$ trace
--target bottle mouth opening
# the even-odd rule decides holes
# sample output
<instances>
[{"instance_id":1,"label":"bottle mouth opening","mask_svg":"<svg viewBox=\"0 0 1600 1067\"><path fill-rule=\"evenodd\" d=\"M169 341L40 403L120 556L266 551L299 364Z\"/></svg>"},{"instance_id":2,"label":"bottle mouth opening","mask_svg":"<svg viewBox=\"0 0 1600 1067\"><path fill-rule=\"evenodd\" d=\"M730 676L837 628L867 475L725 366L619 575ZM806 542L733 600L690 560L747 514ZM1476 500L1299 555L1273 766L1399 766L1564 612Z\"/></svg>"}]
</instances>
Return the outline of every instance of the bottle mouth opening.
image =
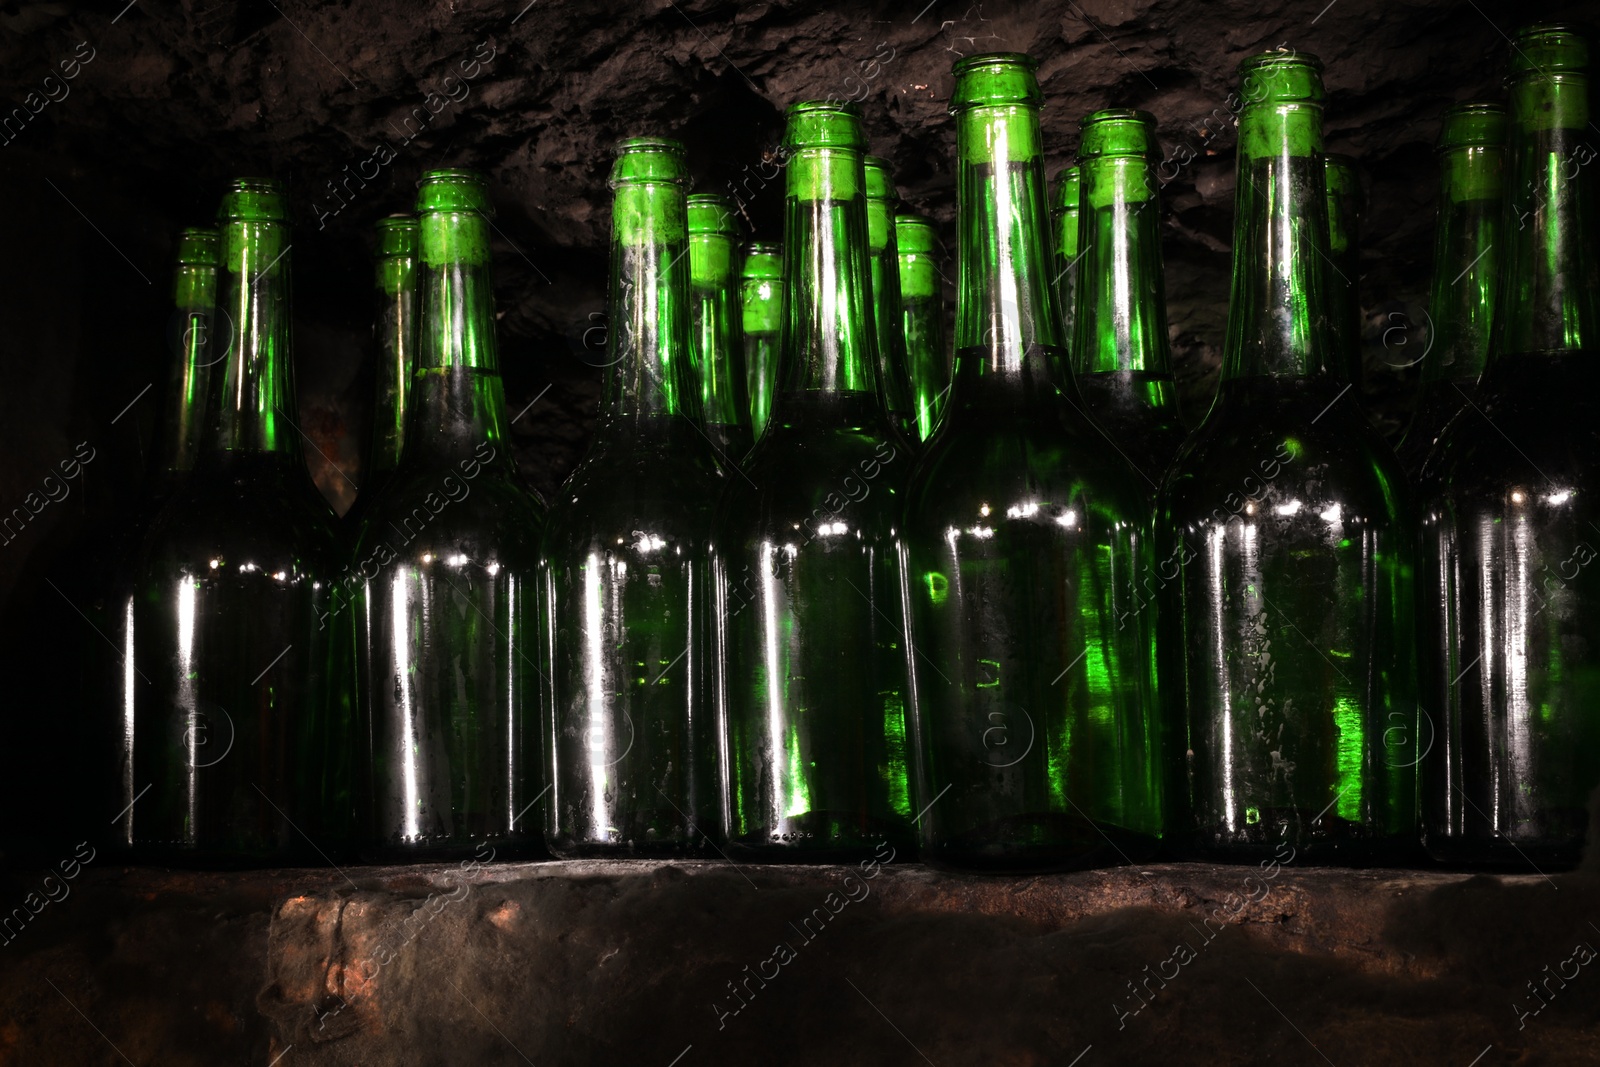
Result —
<instances>
[{"instance_id":1,"label":"bottle mouth opening","mask_svg":"<svg viewBox=\"0 0 1600 1067\"><path fill-rule=\"evenodd\" d=\"M748 256L767 255L781 255L782 245L774 242L748 242L743 247L744 254Z\"/></svg>"},{"instance_id":2,"label":"bottle mouth opening","mask_svg":"<svg viewBox=\"0 0 1600 1067\"><path fill-rule=\"evenodd\" d=\"M619 155L641 152L659 152L670 153L682 156L687 154L683 143L675 139L659 136L647 135L627 137L618 140L614 147L614 154Z\"/></svg>"},{"instance_id":3,"label":"bottle mouth opening","mask_svg":"<svg viewBox=\"0 0 1600 1067\"><path fill-rule=\"evenodd\" d=\"M1031 73L1037 69L1037 61L1031 56L1025 53L1011 52L995 52L993 53L981 53L959 59L952 67L952 74L958 77L980 69L1009 67L1023 69Z\"/></svg>"},{"instance_id":4,"label":"bottle mouth opening","mask_svg":"<svg viewBox=\"0 0 1600 1067\"><path fill-rule=\"evenodd\" d=\"M740 230L736 220L733 202L727 197L720 194L704 193L687 196L687 230L690 235L712 235L737 236Z\"/></svg>"},{"instance_id":5,"label":"bottle mouth opening","mask_svg":"<svg viewBox=\"0 0 1600 1067\"><path fill-rule=\"evenodd\" d=\"M415 209L418 213L439 212L474 212L490 218L495 212L489 196L485 177L477 171L458 168L427 170L417 182L418 194Z\"/></svg>"},{"instance_id":6,"label":"bottle mouth opening","mask_svg":"<svg viewBox=\"0 0 1600 1067\"><path fill-rule=\"evenodd\" d=\"M821 100L806 100L790 104L785 111L786 117L792 117L804 114L823 114L834 113L860 119L862 115L860 108L852 103Z\"/></svg>"},{"instance_id":7,"label":"bottle mouth opening","mask_svg":"<svg viewBox=\"0 0 1600 1067\"><path fill-rule=\"evenodd\" d=\"M177 244L176 261L179 265L216 267L220 251L220 235L216 229L198 227L192 227L181 230Z\"/></svg>"},{"instance_id":8,"label":"bottle mouth opening","mask_svg":"<svg viewBox=\"0 0 1600 1067\"><path fill-rule=\"evenodd\" d=\"M284 183L276 179L253 177L232 179L219 205L218 220L222 222L236 221L285 222L288 218Z\"/></svg>"},{"instance_id":9,"label":"bottle mouth opening","mask_svg":"<svg viewBox=\"0 0 1600 1067\"><path fill-rule=\"evenodd\" d=\"M1453 149L1471 147L1499 148L1504 146L1507 123L1507 111L1502 104L1495 102L1471 102L1452 106L1444 112L1437 148L1441 152Z\"/></svg>"},{"instance_id":10,"label":"bottle mouth opening","mask_svg":"<svg viewBox=\"0 0 1600 1067\"><path fill-rule=\"evenodd\" d=\"M380 219L375 223L375 227L381 230L417 230L418 222L414 215L406 213L395 213Z\"/></svg>"}]
</instances>

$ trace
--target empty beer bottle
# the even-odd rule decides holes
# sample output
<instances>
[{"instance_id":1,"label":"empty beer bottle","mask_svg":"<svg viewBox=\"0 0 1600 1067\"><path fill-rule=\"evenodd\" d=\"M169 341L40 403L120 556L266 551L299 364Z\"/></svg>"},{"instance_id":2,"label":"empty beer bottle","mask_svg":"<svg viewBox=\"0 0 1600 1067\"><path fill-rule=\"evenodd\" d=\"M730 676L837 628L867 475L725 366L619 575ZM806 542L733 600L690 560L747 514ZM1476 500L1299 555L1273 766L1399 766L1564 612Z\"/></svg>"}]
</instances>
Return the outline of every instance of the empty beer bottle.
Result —
<instances>
[{"instance_id":1,"label":"empty beer bottle","mask_svg":"<svg viewBox=\"0 0 1600 1067\"><path fill-rule=\"evenodd\" d=\"M877 338L879 385L883 392L885 411L893 428L901 434L907 447L918 441L902 320L903 310L899 288L899 271L894 216L898 200L888 161L866 155L863 159L865 182L872 296L872 319Z\"/></svg>"},{"instance_id":2,"label":"empty beer bottle","mask_svg":"<svg viewBox=\"0 0 1600 1067\"><path fill-rule=\"evenodd\" d=\"M622 141L610 176L614 192L607 370L599 424L591 450L562 488L549 516L543 564L555 772L547 840L558 856L677 855L703 852L721 825L716 773L719 742L712 710L709 654L711 608L706 561L714 507L723 479L711 446L694 424L698 403L690 357L690 286L695 201L684 203L688 176L683 147L675 141L641 136Z\"/></svg>"},{"instance_id":3,"label":"empty beer bottle","mask_svg":"<svg viewBox=\"0 0 1600 1067\"><path fill-rule=\"evenodd\" d=\"M348 783L337 780L334 759L349 743L348 723L339 720L328 630L319 624L327 609L338 550L332 512L310 482L295 426L291 358L289 237L283 189L273 180L235 180L221 205L220 305L228 331L212 373L206 428L194 469L153 525L143 543L133 603L131 677L120 731L125 769L117 837L145 858L220 863L288 862L325 856L342 844L325 836L342 828L338 816L349 800Z\"/></svg>"},{"instance_id":4,"label":"empty beer bottle","mask_svg":"<svg viewBox=\"0 0 1600 1067\"><path fill-rule=\"evenodd\" d=\"M718 194L694 194L688 198L688 254L690 266L690 382L697 385L698 401L706 431L723 465L738 465L753 444L737 288L738 227L731 200Z\"/></svg>"},{"instance_id":5,"label":"empty beer bottle","mask_svg":"<svg viewBox=\"0 0 1600 1067\"><path fill-rule=\"evenodd\" d=\"M912 708L920 744L919 786L928 806L921 819L923 858L944 864L997 869L1034 869L1114 863L1151 850L1160 833L1152 667L1154 611L1140 611L1130 598L1135 577L1151 569L1149 493L1087 418L1063 402L1065 361L1056 314L1038 112L1042 96L1028 55L989 53L955 64L958 272L954 381L947 410L910 486L905 518L906 586L911 619Z\"/></svg>"},{"instance_id":6,"label":"empty beer bottle","mask_svg":"<svg viewBox=\"0 0 1600 1067\"><path fill-rule=\"evenodd\" d=\"M775 243L753 242L745 245L740 275L740 304L746 377L753 439L759 440L766 427L777 380L782 324L782 247Z\"/></svg>"},{"instance_id":7,"label":"empty beer bottle","mask_svg":"<svg viewBox=\"0 0 1600 1067\"><path fill-rule=\"evenodd\" d=\"M1359 250L1360 219L1364 209L1364 197L1354 158L1331 153L1324 156L1329 239L1328 244L1329 271L1326 276L1333 324L1347 379L1354 385L1353 392L1358 398L1363 377L1363 363L1360 339L1361 315L1359 292L1360 259Z\"/></svg>"},{"instance_id":8,"label":"empty beer bottle","mask_svg":"<svg viewBox=\"0 0 1600 1067\"><path fill-rule=\"evenodd\" d=\"M376 226L378 246L375 274L377 302L373 333L375 352L375 403L358 496L343 521L353 537L359 534L363 517L398 469L404 441L407 403L415 362L418 333L417 296L417 260L418 226L416 218L408 214L395 214L379 220Z\"/></svg>"},{"instance_id":9,"label":"empty beer bottle","mask_svg":"<svg viewBox=\"0 0 1600 1067\"><path fill-rule=\"evenodd\" d=\"M1440 180L1429 313L1432 334L1422 361L1421 382L1411 423L1397 453L1413 482L1420 478L1424 463L1446 424L1468 405L1468 398L1483 370L1488 351L1501 256L1505 152L1506 116L1502 104L1481 102L1458 105L1445 112L1439 142Z\"/></svg>"},{"instance_id":10,"label":"empty beer bottle","mask_svg":"<svg viewBox=\"0 0 1600 1067\"><path fill-rule=\"evenodd\" d=\"M1320 61L1305 53L1273 52L1243 61L1233 276L1221 385L1206 419L1184 447L1164 486L1160 531L1167 539L1158 579L1173 596L1168 634L1182 663L1181 687L1172 686L1170 744L1188 811L1172 815L1186 842L1224 859L1291 854L1319 861L1368 859L1415 842L1415 720L1410 531L1398 463L1356 404L1329 315Z\"/></svg>"},{"instance_id":11,"label":"empty beer bottle","mask_svg":"<svg viewBox=\"0 0 1600 1067\"><path fill-rule=\"evenodd\" d=\"M900 294L903 306L902 327L912 399L913 427L916 442L928 441L938 423L948 394L952 356L944 343L944 311L937 260L937 237L932 221L922 216L901 214L895 217L896 242Z\"/></svg>"},{"instance_id":12,"label":"empty beer bottle","mask_svg":"<svg viewBox=\"0 0 1600 1067\"><path fill-rule=\"evenodd\" d=\"M353 568L357 602L333 606L358 618L362 777L361 850L369 857L442 858L490 849L497 855L542 851L541 814L529 810L543 798L545 772L538 730L540 652L535 632L538 552L545 507L519 477L513 457L498 362L490 265L490 197L482 177L471 171L447 169L424 172L417 194L419 335L401 458L390 482L363 519Z\"/></svg>"},{"instance_id":13,"label":"empty beer bottle","mask_svg":"<svg viewBox=\"0 0 1600 1067\"><path fill-rule=\"evenodd\" d=\"M1161 249L1154 117L1139 111L1105 109L1083 119L1079 153L1081 182L1081 261L1076 270L1076 332L1069 351L1075 385L1091 417L1113 446L1136 469L1152 500L1185 435L1177 413L1176 385L1171 373Z\"/></svg>"},{"instance_id":14,"label":"empty beer bottle","mask_svg":"<svg viewBox=\"0 0 1600 1067\"><path fill-rule=\"evenodd\" d=\"M1445 427L1422 479L1425 709L1435 730L1425 766L1424 844L1440 860L1551 868L1578 862L1590 825L1600 770L1600 575L1595 546L1600 544L1600 378L1596 365L1600 320L1600 243L1596 236L1596 171L1588 105L1588 41L1568 26L1547 24L1524 29L1514 37L1510 58L1508 176L1502 267L1487 365L1470 405Z\"/></svg>"},{"instance_id":15,"label":"empty beer bottle","mask_svg":"<svg viewBox=\"0 0 1600 1067\"><path fill-rule=\"evenodd\" d=\"M121 734L126 730L125 715L141 682L133 667L133 611L138 578L138 552L145 534L194 468L204 428L211 365L226 345L213 343L216 336L217 275L220 256L219 232L210 228L187 228L179 234L174 273L174 309L168 331L170 363L155 430L156 446L142 501L130 521L113 532L114 543L108 547L108 571L98 576L107 585L85 610L99 634L90 633L89 661L97 666L89 673L86 708L117 715ZM112 796L118 799L107 811L118 810L134 794L132 746L122 742L112 747L118 759L111 783L99 783L93 805L96 815ZM131 812L120 814L112 836L112 846L128 847Z\"/></svg>"},{"instance_id":16,"label":"empty beer bottle","mask_svg":"<svg viewBox=\"0 0 1600 1067\"><path fill-rule=\"evenodd\" d=\"M807 101L788 108L786 142L792 153L786 175L785 275L790 289L785 305L781 386L766 430L741 476L733 476L720 506L715 557L720 715L725 724L729 852L821 861L907 848L915 808L909 787L897 521L910 457L883 415L877 388L860 117L854 106Z\"/></svg>"},{"instance_id":17,"label":"empty beer bottle","mask_svg":"<svg viewBox=\"0 0 1600 1067\"><path fill-rule=\"evenodd\" d=\"M1080 209L1080 168L1075 165L1062 169L1056 177L1055 194L1050 210L1054 242L1053 277L1058 297L1064 344L1071 346L1076 330L1077 289L1081 249L1079 225Z\"/></svg>"}]
</instances>

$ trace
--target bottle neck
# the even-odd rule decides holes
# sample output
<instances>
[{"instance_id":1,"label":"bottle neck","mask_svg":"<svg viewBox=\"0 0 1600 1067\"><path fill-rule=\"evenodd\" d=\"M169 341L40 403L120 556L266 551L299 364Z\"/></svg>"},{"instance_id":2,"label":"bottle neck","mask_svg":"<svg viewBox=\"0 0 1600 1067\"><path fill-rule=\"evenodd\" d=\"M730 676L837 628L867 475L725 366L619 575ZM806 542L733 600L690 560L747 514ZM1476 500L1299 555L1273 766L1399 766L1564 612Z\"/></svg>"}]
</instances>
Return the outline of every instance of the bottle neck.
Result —
<instances>
[{"instance_id":1,"label":"bottle neck","mask_svg":"<svg viewBox=\"0 0 1600 1067\"><path fill-rule=\"evenodd\" d=\"M246 454L279 456L285 466L303 465L299 433L294 424L296 407L293 393L288 229L283 223L255 220L231 220L222 227L221 309L228 320L221 325L229 329L227 354L212 370L210 434L202 451L212 459L227 459Z\"/></svg>"},{"instance_id":2,"label":"bottle neck","mask_svg":"<svg viewBox=\"0 0 1600 1067\"><path fill-rule=\"evenodd\" d=\"M1053 209L1051 218L1055 244L1054 278L1064 339L1070 343L1074 343L1079 271L1081 265L1080 246L1080 212L1076 205L1070 208ZM1074 352L1072 362L1074 371L1081 372L1082 365Z\"/></svg>"},{"instance_id":3,"label":"bottle neck","mask_svg":"<svg viewBox=\"0 0 1600 1067\"><path fill-rule=\"evenodd\" d=\"M793 394L850 395L848 404L807 404L807 411L847 411L849 422L872 421L869 410L878 404L877 343L871 299L871 281L861 152L853 149L802 147L794 154L789 168L785 234L785 275L789 289L784 305L780 390L773 404L772 421L788 425L796 422L787 409Z\"/></svg>"},{"instance_id":4,"label":"bottle neck","mask_svg":"<svg viewBox=\"0 0 1600 1067\"><path fill-rule=\"evenodd\" d=\"M1431 295L1432 344L1423 363L1423 382L1474 380L1486 366L1498 279L1503 214L1504 150L1498 146L1464 146L1447 150L1440 157L1442 171Z\"/></svg>"},{"instance_id":5,"label":"bottle neck","mask_svg":"<svg viewBox=\"0 0 1600 1067\"><path fill-rule=\"evenodd\" d=\"M1106 157L1085 162L1080 169L1083 194L1083 258L1079 271L1073 361L1076 374L1140 373L1166 375L1170 370L1156 187L1148 160L1129 157Z\"/></svg>"},{"instance_id":6,"label":"bottle neck","mask_svg":"<svg viewBox=\"0 0 1600 1067\"><path fill-rule=\"evenodd\" d=\"M377 292L378 296L376 390L369 471L375 474L391 473L398 466L404 443L407 402L418 343L417 298L417 261L412 255L382 256L377 265Z\"/></svg>"},{"instance_id":7,"label":"bottle neck","mask_svg":"<svg viewBox=\"0 0 1600 1067\"><path fill-rule=\"evenodd\" d=\"M1534 353L1562 353L1595 345L1600 337L1600 267L1593 227L1597 222L1594 199L1594 152L1585 141L1588 119L1587 78L1579 73L1562 73L1514 80L1510 92L1510 173L1505 222L1507 250L1503 261L1491 359Z\"/></svg>"},{"instance_id":8,"label":"bottle neck","mask_svg":"<svg viewBox=\"0 0 1600 1067\"><path fill-rule=\"evenodd\" d=\"M895 422L908 421L912 406L908 376L906 348L902 324L903 308L900 289L897 244L894 221L894 200L869 196L866 201L869 256L869 271L874 299L873 312L879 362L878 375L885 411L896 417Z\"/></svg>"},{"instance_id":9,"label":"bottle neck","mask_svg":"<svg viewBox=\"0 0 1600 1067\"><path fill-rule=\"evenodd\" d=\"M674 415L698 423L703 413L692 384L689 362L691 315L687 300L690 270L685 195L681 187L671 182L633 181L617 184L613 212L608 365L602 399L600 434L605 436L665 430Z\"/></svg>"},{"instance_id":10,"label":"bottle neck","mask_svg":"<svg viewBox=\"0 0 1600 1067\"><path fill-rule=\"evenodd\" d=\"M735 289L734 257L736 246L733 236L719 233L700 233L689 236L691 285L690 290L693 350L699 383L698 401L707 426L749 427L749 409L745 384L732 354L742 349Z\"/></svg>"},{"instance_id":11,"label":"bottle neck","mask_svg":"<svg viewBox=\"0 0 1600 1067\"><path fill-rule=\"evenodd\" d=\"M951 402L958 409L988 397L1009 405L1053 398L1057 389L1069 389L1068 382L1057 381L1054 365L1061 351L1058 314L1051 282L1050 247L1038 114L1035 106L1010 104L966 108L957 114L958 270L955 345L958 357Z\"/></svg>"},{"instance_id":12,"label":"bottle neck","mask_svg":"<svg viewBox=\"0 0 1600 1067\"><path fill-rule=\"evenodd\" d=\"M1239 121L1239 157L1230 305L1221 380L1251 377L1344 377L1326 284L1328 233L1320 107L1310 103L1278 103L1244 108Z\"/></svg>"},{"instance_id":13,"label":"bottle neck","mask_svg":"<svg viewBox=\"0 0 1600 1067\"><path fill-rule=\"evenodd\" d=\"M171 366L160 422L156 469L163 478L176 478L194 469L204 428L205 406L211 374L211 366L222 339L213 337L215 326L217 271L216 266L180 264L175 273L176 349Z\"/></svg>"},{"instance_id":14,"label":"bottle neck","mask_svg":"<svg viewBox=\"0 0 1600 1067\"><path fill-rule=\"evenodd\" d=\"M420 316L417 356L410 389L403 454L406 465L453 461L474 454L481 444L499 445L504 441L506 421L503 385L498 367L487 219L475 212L426 212L419 218L420 258L418 289Z\"/></svg>"}]
</instances>

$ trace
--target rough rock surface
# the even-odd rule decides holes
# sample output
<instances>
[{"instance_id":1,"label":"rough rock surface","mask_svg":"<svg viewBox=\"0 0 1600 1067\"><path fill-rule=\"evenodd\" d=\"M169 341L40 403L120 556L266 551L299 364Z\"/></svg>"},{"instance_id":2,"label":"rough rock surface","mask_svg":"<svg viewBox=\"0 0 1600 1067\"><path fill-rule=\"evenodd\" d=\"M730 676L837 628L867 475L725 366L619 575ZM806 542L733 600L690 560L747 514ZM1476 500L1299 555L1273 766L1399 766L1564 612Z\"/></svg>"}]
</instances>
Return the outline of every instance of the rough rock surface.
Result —
<instances>
[{"instance_id":1,"label":"rough rock surface","mask_svg":"<svg viewBox=\"0 0 1600 1067\"><path fill-rule=\"evenodd\" d=\"M1299 1063L1504 1065L1597 1063L1600 877L1589 874L1492 878L1450 873L1162 865L1023 879L962 876L894 862L868 867L736 867L723 863L574 862L211 875L88 867L64 887L32 873L0 880L8 908L43 888L58 897L22 928L8 927L0 983L0 1064L417 1064L995 1064Z\"/></svg>"},{"instance_id":2,"label":"rough rock surface","mask_svg":"<svg viewBox=\"0 0 1600 1067\"><path fill-rule=\"evenodd\" d=\"M70 434L97 433L128 451L148 430L148 411L112 430L108 421L161 365L166 275L174 230L207 220L229 175L269 171L289 181L295 202L302 426L320 485L342 507L354 493L370 378L360 359L369 320L369 223L409 204L418 172L442 164L476 166L492 174L498 207L497 282L512 413L536 400L514 427L523 465L540 490L551 493L581 453L597 398L596 324L604 303L609 147L622 134L666 130L689 143L700 189L741 189L754 234L778 236L782 187L761 160L779 141L782 106L801 97L860 99L875 152L892 161L906 205L937 218L953 250L952 125L946 113L952 61L979 50L1024 50L1039 58L1051 174L1072 156L1078 118L1099 106L1139 106L1156 114L1168 161L1164 208L1171 326L1188 417L1197 419L1210 401L1225 318L1233 191L1233 132L1225 101L1240 57L1279 44L1316 53L1326 61L1328 146L1358 157L1370 199L1361 261L1371 404L1386 429L1402 425L1416 353L1431 250L1432 140L1445 104L1497 92L1508 30L1535 12L1504 0L1473 2L1102 0L852 2L660 0L272 3L190 0L131 6L119 16L52 3L10 3L0 10L0 96L19 104L85 42L94 58L0 149L7 213L13 249L48 240L72 260L48 285L80 288L89 306L73 309L52 293L6 291L11 319L42 310L112 313L117 330L57 322L44 339L59 356L48 404L7 389L0 424L34 462L0 476L0 496L14 498ZM1540 4L1540 18L1582 13L1584 2ZM39 349L17 346L3 353L11 373Z\"/></svg>"}]
</instances>

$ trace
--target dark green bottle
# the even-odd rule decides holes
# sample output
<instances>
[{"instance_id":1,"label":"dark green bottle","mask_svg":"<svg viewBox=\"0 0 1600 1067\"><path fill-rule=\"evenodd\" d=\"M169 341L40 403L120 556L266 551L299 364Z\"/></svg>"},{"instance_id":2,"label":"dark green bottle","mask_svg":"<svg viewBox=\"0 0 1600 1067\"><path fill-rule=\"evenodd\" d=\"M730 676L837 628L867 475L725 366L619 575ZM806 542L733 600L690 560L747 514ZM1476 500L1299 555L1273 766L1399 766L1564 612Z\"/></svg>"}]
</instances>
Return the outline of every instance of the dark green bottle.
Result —
<instances>
[{"instance_id":1,"label":"dark green bottle","mask_svg":"<svg viewBox=\"0 0 1600 1067\"><path fill-rule=\"evenodd\" d=\"M565 483L550 514L544 546L543 583L553 715L554 788L547 833L551 850L561 856L691 856L709 850L708 836L720 833L721 807L716 775L719 740L711 703L709 542L713 512L723 481L712 447L694 425L699 400L690 363L692 302L694 198L684 199L689 176L681 143L640 136L621 142L611 174L613 213L607 373L596 437L587 456Z\"/></svg>"},{"instance_id":2,"label":"dark green bottle","mask_svg":"<svg viewBox=\"0 0 1600 1067\"><path fill-rule=\"evenodd\" d=\"M766 429L777 380L779 352L783 319L782 246L774 243L754 242L745 245L740 275L740 306L747 387L753 437L757 442Z\"/></svg>"},{"instance_id":3,"label":"dark green bottle","mask_svg":"<svg viewBox=\"0 0 1600 1067\"><path fill-rule=\"evenodd\" d=\"M1079 152L1081 185L1080 262L1076 270L1076 332L1069 350L1074 382L1090 416L1105 433L1108 441L1139 472L1152 500L1185 435L1177 410L1176 386L1171 371L1165 305L1154 118L1141 111L1105 109L1083 119Z\"/></svg>"},{"instance_id":4,"label":"dark green bottle","mask_svg":"<svg viewBox=\"0 0 1600 1067\"><path fill-rule=\"evenodd\" d=\"M892 425L902 436L908 448L918 442L905 339L902 326L903 308L899 285L899 271L894 214L899 201L887 160L865 155L863 161L865 180L871 282L873 323L877 337L879 383L883 393L885 411Z\"/></svg>"},{"instance_id":5,"label":"dark green bottle","mask_svg":"<svg viewBox=\"0 0 1600 1067\"><path fill-rule=\"evenodd\" d=\"M993 54L969 57L955 64L958 272L954 382L946 413L911 482L905 516L906 590L912 625L913 713L919 736L922 856L933 863L995 869L1037 869L1117 863L1151 851L1160 833L1152 664L1154 611L1140 612L1130 599L1134 577L1152 567L1149 494L1141 481L1065 394L1071 394L1055 306L1035 64L1026 54Z\"/></svg>"},{"instance_id":6,"label":"dark green bottle","mask_svg":"<svg viewBox=\"0 0 1600 1067\"><path fill-rule=\"evenodd\" d=\"M1414 846L1416 830L1416 730L1410 526L1399 465L1358 406L1329 316L1320 62L1306 53L1272 52L1242 62L1233 278L1221 384L1212 409L1184 447L1164 486L1159 529L1165 540L1154 583L1172 597L1163 613L1183 677L1169 688L1169 752L1179 781L1169 828L1184 843L1226 860L1271 856L1286 843L1308 861L1362 861Z\"/></svg>"},{"instance_id":7,"label":"dark green bottle","mask_svg":"<svg viewBox=\"0 0 1600 1067\"><path fill-rule=\"evenodd\" d=\"M719 511L714 562L720 715L725 725L729 852L764 858L827 861L871 854L885 841L894 849L909 848L915 807L909 784L898 518L911 457L882 412L878 387L859 111L851 105L811 102L792 105L787 112L785 275L788 281L780 385L768 426L740 476L731 477Z\"/></svg>"},{"instance_id":8,"label":"dark green bottle","mask_svg":"<svg viewBox=\"0 0 1600 1067\"><path fill-rule=\"evenodd\" d=\"M917 443L931 438L944 409L949 389L952 357L944 338L944 311L937 260L937 236L932 220L919 215L902 214L895 217L899 288L903 307L902 324L912 400L914 436Z\"/></svg>"},{"instance_id":9,"label":"dark green bottle","mask_svg":"<svg viewBox=\"0 0 1600 1067\"><path fill-rule=\"evenodd\" d=\"M425 171L417 189L419 338L400 465L363 522L353 565L356 603L334 605L358 618L362 776L360 834L363 855L397 859L440 859L492 849L496 855L541 852L545 771L538 731L541 650L536 636L538 543L544 520L544 505L520 479L512 452L497 353L490 256L492 202L482 177L468 170Z\"/></svg>"},{"instance_id":10,"label":"dark green bottle","mask_svg":"<svg viewBox=\"0 0 1600 1067\"><path fill-rule=\"evenodd\" d=\"M376 225L378 248L375 268L376 312L373 331L375 346L375 400L359 495L343 519L352 536L359 534L363 517L398 469L404 442L407 402L415 361L418 338L417 260L418 224L414 216L401 213L382 218Z\"/></svg>"},{"instance_id":11,"label":"dark green bottle","mask_svg":"<svg viewBox=\"0 0 1600 1067\"><path fill-rule=\"evenodd\" d=\"M753 445L737 286L738 227L731 200L718 194L695 194L688 197L688 251L690 267L691 357L691 383L698 385L699 405L705 427L723 465L738 465Z\"/></svg>"},{"instance_id":12,"label":"dark green bottle","mask_svg":"<svg viewBox=\"0 0 1600 1067\"><path fill-rule=\"evenodd\" d=\"M1051 204L1050 213L1054 241L1053 278L1057 290L1064 340L1069 346L1074 340L1076 328L1077 292L1081 254L1079 221L1081 190L1080 168L1075 165L1062 169L1056 177L1055 196Z\"/></svg>"},{"instance_id":13,"label":"dark green bottle","mask_svg":"<svg viewBox=\"0 0 1600 1067\"><path fill-rule=\"evenodd\" d=\"M1501 256L1505 157L1506 113L1502 104L1482 102L1458 105L1445 111L1437 152L1441 170L1430 303L1431 340L1422 361L1421 383L1412 420L1397 454L1414 482L1446 424L1465 407L1487 360Z\"/></svg>"},{"instance_id":14,"label":"dark green bottle","mask_svg":"<svg viewBox=\"0 0 1600 1067\"><path fill-rule=\"evenodd\" d=\"M336 756L349 742L349 724L340 720L334 648L320 620L328 608L338 552L333 513L311 483L293 421L289 234L283 188L274 180L242 179L233 183L221 206L220 308L229 331L211 373L207 424L194 469L148 532L141 551L133 608L132 700L125 707L121 733L125 775L117 836L143 858L225 864L312 861L338 851L349 782L338 780Z\"/></svg>"},{"instance_id":15,"label":"dark green bottle","mask_svg":"<svg viewBox=\"0 0 1600 1067\"><path fill-rule=\"evenodd\" d=\"M133 612L138 581L139 547L150 527L193 470L203 435L212 364L227 347L216 341L217 278L221 249L218 231L212 228L186 228L179 234L174 272L174 310L168 333L171 358L156 428L156 450L144 497L136 517L118 534L107 595L93 602L89 613L96 629L113 641L110 647L96 634L89 634L91 659L96 664L88 706L116 715L119 727L114 734L123 742L136 687L143 684L133 667ZM115 797L107 812L119 811L134 794L131 744L116 744L115 786L95 796L96 813ZM120 813L113 830L112 844L122 848L130 847L131 811Z\"/></svg>"},{"instance_id":16,"label":"dark green bottle","mask_svg":"<svg viewBox=\"0 0 1600 1067\"><path fill-rule=\"evenodd\" d=\"M1538 25L1516 34L1510 56L1508 176L1502 266L1488 361L1470 406L1446 425L1423 476L1422 512L1425 708L1434 731L1425 766L1424 834L1427 851L1441 860L1548 869L1577 863L1590 833L1600 768L1600 507L1600 244L1588 78L1589 42L1567 25Z\"/></svg>"},{"instance_id":17,"label":"dark green bottle","mask_svg":"<svg viewBox=\"0 0 1600 1067\"><path fill-rule=\"evenodd\" d=\"M1324 156L1328 223L1329 227L1327 284L1338 345L1345 362L1347 380L1354 384L1353 393L1359 397L1363 373L1361 342L1361 308L1359 296L1360 257L1360 218L1364 212L1365 202L1355 160L1348 156L1330 153Z\"/></svg>"}]
</instances>

